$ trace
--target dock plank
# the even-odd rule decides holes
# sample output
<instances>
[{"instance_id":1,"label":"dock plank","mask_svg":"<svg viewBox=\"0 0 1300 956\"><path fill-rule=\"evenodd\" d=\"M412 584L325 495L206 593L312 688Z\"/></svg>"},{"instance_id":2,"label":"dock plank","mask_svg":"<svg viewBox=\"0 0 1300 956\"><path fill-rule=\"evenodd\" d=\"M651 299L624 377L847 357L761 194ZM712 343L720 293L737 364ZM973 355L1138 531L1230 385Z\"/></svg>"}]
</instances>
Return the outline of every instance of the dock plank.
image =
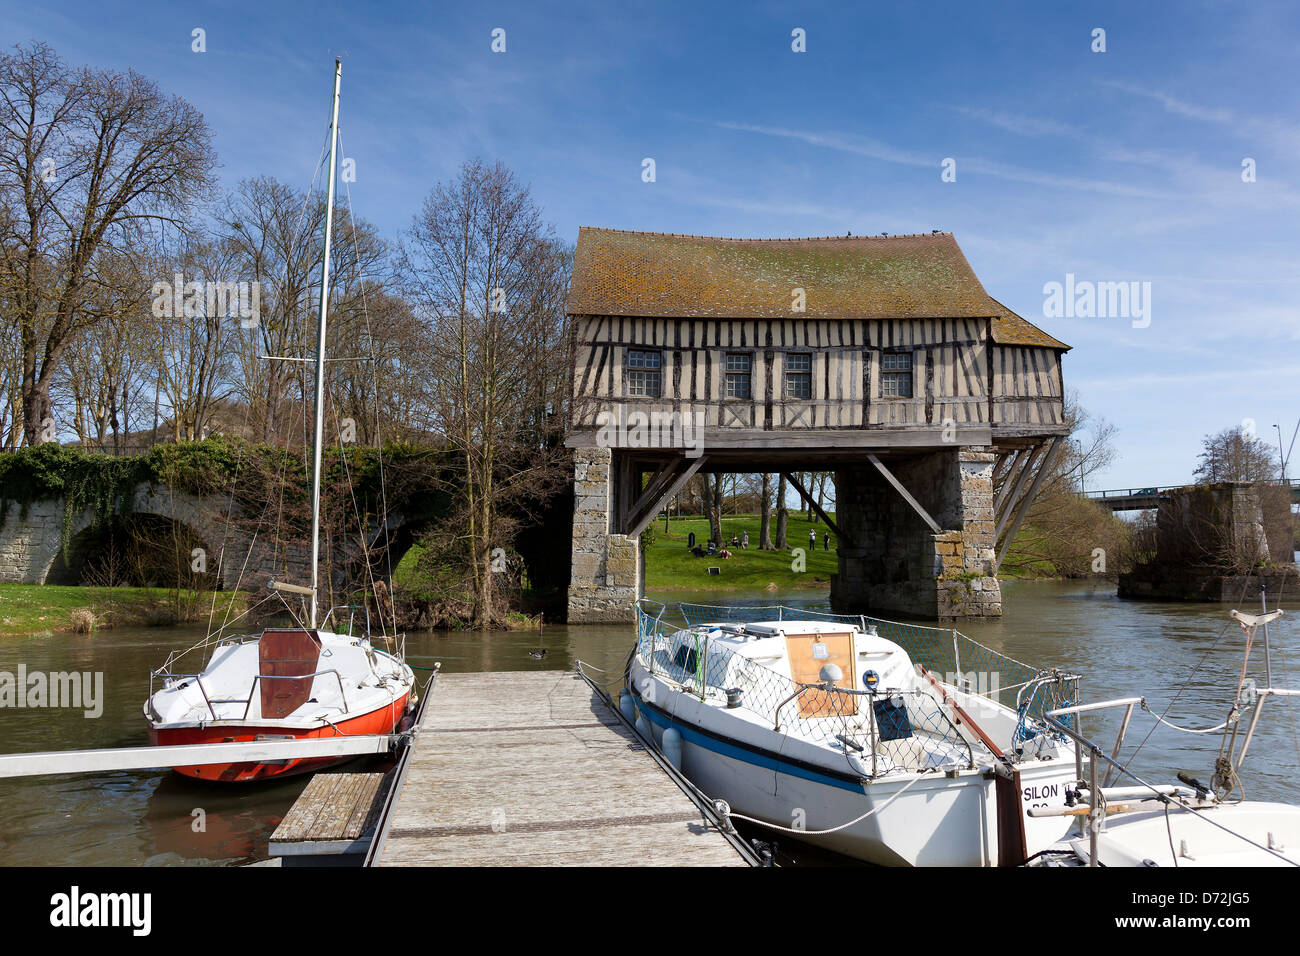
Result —
<instances>
[{"instance_id":1,"label":"dock plank","mask_svg":"<svg viewBox=\"0 0 1300 956\"><path fill-rule=\"evenodd\" d=\"M582 679L567 671L439 675L426 707L405 779L390 819L379 865L540 866L601 865L746 865L742 859Z\"/></svg>"},{"instance_id":2,"label":"dock plank","mask_svg":"<svg viewBox=\"0 0 1300 956\"><path fill-rule=\"evenodd\" d=\"M379 796L386 774L376 773L319 773L314 776L270 837L272 843L357 840L374 821L379 809Z\"/></svg>"}]
</instances>

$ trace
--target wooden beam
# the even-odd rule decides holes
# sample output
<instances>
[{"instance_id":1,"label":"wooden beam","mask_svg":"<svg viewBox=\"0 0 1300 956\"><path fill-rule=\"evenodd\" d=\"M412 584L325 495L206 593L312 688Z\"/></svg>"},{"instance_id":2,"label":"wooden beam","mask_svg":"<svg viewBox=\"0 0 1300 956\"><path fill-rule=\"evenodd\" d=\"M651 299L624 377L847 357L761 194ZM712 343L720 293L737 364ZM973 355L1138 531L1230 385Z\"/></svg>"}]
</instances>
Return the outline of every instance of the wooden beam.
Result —
<instances>
[{"instance_id":1,"label":"wooden beam","mask_svg":"<svg viewBox=\"0 0 1300 956\"><path fill-rule=\"evenodd\" d=\"M849 428L819 429L805 428L767 431L753 428L707 428L700 435L703 447L711 451L724 450L748 451L825 449L834 452L849 450L902 450L951 449L954 444L952 433L935 426L879 427ZM957 445L993 445L993 432L990 426L982 424L957 424ZM565 444L568 448L596 447L598 428L573 429L566 437ZM1050 434L1055 426L1037 426L1039 435Z\"/></svg>"},{"instance_id":2,"label":"wooden beam","mask_svg":"<svg viewBox=\"0 0 1300 956\"><path fill-rule=\"evenodd\" d=\"M994 576L996 576L1003 560L1043 480L1054 461L1059 450L1064 441L1064 437L1056 437L1052 441L1028 491L1019 503L1014 520L1009 528L997 555L993 569Z\"/></svg>"},{"instance_id":3,"label":"wooden beam","mask_svg":"<svg viewBox=\"0 0 1300 956\"><path fill-rule=\"evenodd\" d=\"M841 545L846 544L843 536L836 524L812 498L795 477L793 473L783 473L787 480L795 489L812 510L823 520L836 536Z\"/></svg>"},{"instance_id":4,"label":"wooden beam","mask_svg":"<svg viewBox=\"0 0 1300 956\"><path fill-rule=\"evenodd\" d=\"M672 480L672 476L678 470L681 459L675 459L664 463L656 470L640 495L628 510L628 517L633 521L640 515L644 507L658 500L657 496L662 487Z\"/></svg>"},{"instance_id":5,"label":"wooden beam","mask_svg":"<svg viewBox=\"0 0 1300 956\"><path fill-rule=\"evenodd\" d=\"M1040 460L1045 446L1041 445L1028 453L1014 481L1004 484L1002 491L995 497L994 510L997 521L995 533L995 540L1000 536L1005 527L1008 517L1014 510L1021 499L1021 489L1027 477L1033 470L1036 462Z\"/></svg>"},{"instance_id":6,"label":"wooden beam","mask_svg":"<svg viewBox=\"0 0 1300 956\"><path fill-rule=\"evenodd\" d=\"M659 509L659 504L672 498L697 473L708 457L702 455L693 459L684 459L678 463L679 472L676 478L668 487L636 521L627 533L629 537L637 537L655 517Z\"/></svg>"},{"instance_id":7,"label":"wooden beam","mask_svg":"<svg viewBox=\"0 0 1300 956\"><path fill-rule=\"evenodd\" d=\"M993 472L993 481L995 488L1005 478L1016 465L1023 449L1016 448L1008 452L1001 452Z\"/></svg>"},{"instance_id":8,"label":"wooden beam","mask_svg":"<svg viewBox=\"0 0 1300 956\"><path fill-rule=\"evenodd\" d=\"M885 478L911 506L928 526L937 534L942 533L942 529L939 525L905 488L901 483L874 454L866 455L870 461Z\"/></svg>"}]
</instances>

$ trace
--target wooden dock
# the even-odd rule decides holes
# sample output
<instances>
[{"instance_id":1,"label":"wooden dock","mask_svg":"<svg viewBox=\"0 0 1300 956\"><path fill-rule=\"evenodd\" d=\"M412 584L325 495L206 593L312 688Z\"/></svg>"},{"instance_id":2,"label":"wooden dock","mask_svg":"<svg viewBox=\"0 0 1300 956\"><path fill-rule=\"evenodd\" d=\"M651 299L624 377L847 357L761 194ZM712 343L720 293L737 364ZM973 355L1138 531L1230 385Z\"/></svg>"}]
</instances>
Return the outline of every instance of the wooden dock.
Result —
<instances>
[{"instance_id":1,"label":"wooden dock","mask_svg":"<svg viewBox=\"0 0 1300 956\"><path fill-rule=\"evenodd\" d=\"M357 865L371 843L392 778L392 773L317 773L269 838L270 856L283 858L286 865L302 864L316 866L332 864Z\"/></svg>"},{"instance_id":2,"label":"wooden dock","mask_svg":"<svg viewBox=\"0 0 1300 956\"><path fill-rule=\"evenodd\" d=\"M740 853L704 815L605 702L581 677L569 671L440 674L430 691L405 772L383 825L374 865L520 866L611 865L719 866L748 865Z\"/></svg>"}]
</instances>

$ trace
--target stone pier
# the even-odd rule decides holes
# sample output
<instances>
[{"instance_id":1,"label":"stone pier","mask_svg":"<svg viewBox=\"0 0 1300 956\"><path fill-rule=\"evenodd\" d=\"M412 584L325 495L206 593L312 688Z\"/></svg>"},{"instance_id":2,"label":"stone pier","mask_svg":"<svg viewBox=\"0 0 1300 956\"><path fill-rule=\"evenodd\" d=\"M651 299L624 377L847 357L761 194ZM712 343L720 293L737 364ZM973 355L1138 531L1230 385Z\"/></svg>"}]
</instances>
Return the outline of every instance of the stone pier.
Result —
<instances>
[{"instance_id":1,"label":"stone pier","mask_svg":"<svg viewBox=\"0 0 1300 956\"><path fill-rule=\"evenodd\" d=\"M906 499L870 464L836 471L836 519L841 532L838 548L839 570L832 578L831 603L837 613L888 613L938 620L1000 616L1002 612L1000 585L994 573L995 521L993 506L993 470L996 456L991 450L975 446L889 459L886 466L942 529L936 534Z\"/></svg>"},{"instance_id":2,"label":"stone pier","mask_svg":"<svg viewBox=\"0 0 1300 956\"><path fill-rule=\"evenodd\" d=\"M622 622L635 620L634 604L640 596L643 583L639 539L611 532L611 515L616 507L610 448L586 447L574 450L574 501L572 535L572 567L568 599L568 623Z\"/></svg>"},{"instance_id":3,"label":"stone pier","mask_svg":"<svg viewBox=\"0 0 1300 956\"><path fill-rule=\"evenodd\" d=\"M1270 594L1277 595L1297 573L1293 558L1295 523L1285 489L1263 489L1249 482L1223 482L1210 485L1189 487L1168 492L1158 506L1154 556L1118 577L1118 597L1125 598L1195 601L1257 603L1260 584L1264 584Z\"/></svg>"}]
</instances>

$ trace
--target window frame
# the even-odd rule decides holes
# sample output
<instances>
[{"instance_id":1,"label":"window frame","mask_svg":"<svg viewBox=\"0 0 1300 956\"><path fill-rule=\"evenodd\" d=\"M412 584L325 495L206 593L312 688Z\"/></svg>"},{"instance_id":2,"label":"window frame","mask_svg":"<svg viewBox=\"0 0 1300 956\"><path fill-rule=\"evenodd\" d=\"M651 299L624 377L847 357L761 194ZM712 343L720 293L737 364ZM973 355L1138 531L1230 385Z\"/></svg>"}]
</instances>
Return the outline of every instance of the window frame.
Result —
<instances>
[{"instance_id":1,"label":"window frame","mask_svg":"<svg viewBox=\"0 0 1300 956\"><path fill-rule=\"evenodd\" d=\"M625 397L642 398L663 398L663 373L664 359L663 350L654 348L627 348L624 359L623 392ZM657 364L651 365L634 362L633 357L638 356L655 356ZM634 391L634 375L643 380L643 391ZM649 386L653 382L653 391Z\"/></svg>"},{"instance_id":2,"label":"window frame","mask_svg":"<svg viewBox=\"0 0 1300 956\"><path fill-rule=\"evenodd\" d=\"M753 352L745 351L726 351L724 355L723 368L723 399L727 401L753 401L753 379L754 357ZM738 379L743 377L746 387L746 395L735 395L731 393L733 378ZM732 369L730 361L734 358L743 358L746 364L744 370Z\"/></svg>"},{"instance_id":3,"label":"window frame","mask_svg":"<svg viewBox=\"0 0 1300 956\"><path fill-rule=\"evenodd\" d=\"M783 398L801 401L810 401L813 397L813 366L814 358L812 352L788 352L785 358L783 393ZM790 388L792 380L796 378L806 382L807 394L794 394ZM795 358L807 358L807 368L791 369L791 361Z\"/></svg>"},{"instance_id":4,"label":"window frame","mask_svg":"<svg viewBox=\"0 0 1300 956\"><path fill-rule=\"evenodd\" d=\"M915 398L915 349L887 349L880 353L879 380L879 394L883 400L909 400ZM907 394L890 393L886 391L885 384L887 380L894 381L907 381ZM885 367L889 358L905 357L907 361L906 369Z\"/></svg>"}]
</instances>

